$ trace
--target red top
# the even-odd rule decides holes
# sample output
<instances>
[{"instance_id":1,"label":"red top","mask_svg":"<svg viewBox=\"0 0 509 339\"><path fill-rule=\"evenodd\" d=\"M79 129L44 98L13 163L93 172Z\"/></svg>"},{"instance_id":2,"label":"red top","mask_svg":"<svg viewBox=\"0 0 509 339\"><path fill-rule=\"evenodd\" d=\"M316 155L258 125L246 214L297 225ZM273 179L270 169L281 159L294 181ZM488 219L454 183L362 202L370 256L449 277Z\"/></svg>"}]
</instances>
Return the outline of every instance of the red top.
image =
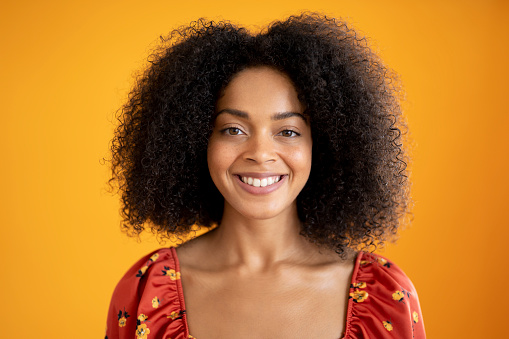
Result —
<instances>
[{"instance_id":1,"label":"red top","mask_svg":"<svg viewBox=\"0 0 509 339\"><path fill-rule=\"evenodd\" d=\"M180 267L175 248L166 248L154 252L143 258L131 268L119 282L113 294L107 320L106 339L178 339L195 338L189 334L186 316L184 298L180 277ZM406 275L396 265L379 255L360 252L357 257L352 277L345 332L342 339L351 339L370 338L385 339L426 338L417 294L413 285Z\"/></svg>"}]
</instances>

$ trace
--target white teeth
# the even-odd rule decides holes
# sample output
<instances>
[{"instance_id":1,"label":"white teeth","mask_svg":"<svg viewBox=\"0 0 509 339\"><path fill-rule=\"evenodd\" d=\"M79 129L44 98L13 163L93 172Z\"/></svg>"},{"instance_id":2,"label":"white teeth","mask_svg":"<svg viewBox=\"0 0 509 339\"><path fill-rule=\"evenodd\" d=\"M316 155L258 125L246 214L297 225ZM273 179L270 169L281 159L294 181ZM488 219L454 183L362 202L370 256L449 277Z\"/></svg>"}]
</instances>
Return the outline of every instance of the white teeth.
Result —
<instances>
[{"instance_id":1,"label":"white teeth","mask_svg":"<svg viewBox=\"0 0 509 339\"><path fill-rule=\"evenodd\" d=\"M247 177L243 176L242 178L241 176L241 181L249 185L256 187L264 187L269 186L280 181L281 177L279 176L275 176L263 178L262 179L258 178Z\"/></svg>"}]
</instances>

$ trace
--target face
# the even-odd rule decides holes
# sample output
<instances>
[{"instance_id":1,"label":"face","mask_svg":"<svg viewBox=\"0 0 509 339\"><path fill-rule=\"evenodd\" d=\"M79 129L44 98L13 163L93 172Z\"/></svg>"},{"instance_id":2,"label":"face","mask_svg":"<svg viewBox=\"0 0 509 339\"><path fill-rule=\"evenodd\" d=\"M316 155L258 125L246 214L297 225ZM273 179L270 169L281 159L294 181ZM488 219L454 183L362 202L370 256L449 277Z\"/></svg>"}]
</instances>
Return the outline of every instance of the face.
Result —
<instances>
[{"instance_id":1,"label":"face","mask_svg":"<svg viewBox=\"0 0 509 339\"><path fill-rule=\"evenodd\" d=\"M252 219L269 219L285 213L297 218L296 198L308 180L311 168L312 145L311 130L304 113L304 107L298 99L296 90L287 76L268 67L257 67L245 69L236 75L224 90L216 105L214 126L208 147L208 166L213 181L225 199L225 208L224 213L235 212Z\"/></svg>"}]
</instances>

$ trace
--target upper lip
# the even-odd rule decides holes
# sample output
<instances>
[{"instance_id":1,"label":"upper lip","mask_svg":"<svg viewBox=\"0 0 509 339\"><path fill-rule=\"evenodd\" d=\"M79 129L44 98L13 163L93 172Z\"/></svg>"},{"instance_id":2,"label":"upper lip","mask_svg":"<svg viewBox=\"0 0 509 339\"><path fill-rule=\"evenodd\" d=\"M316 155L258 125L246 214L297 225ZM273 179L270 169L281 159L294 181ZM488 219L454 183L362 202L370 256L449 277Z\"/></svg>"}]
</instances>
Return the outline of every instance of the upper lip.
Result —
<instances>
[{"instance_id":1,"label":"upper lip","mask_svg":"<svg viewBox=\"0 0 509 339\"><path fill-rule=\"evenodd\" d=\"M276 173L270 172L272 173L266 172L262 173L248 172L244 172L242 173L236 173L237 176L244 177L260 178L265 178L285 175L280 173Z\"/></svg>"}]
</instances>

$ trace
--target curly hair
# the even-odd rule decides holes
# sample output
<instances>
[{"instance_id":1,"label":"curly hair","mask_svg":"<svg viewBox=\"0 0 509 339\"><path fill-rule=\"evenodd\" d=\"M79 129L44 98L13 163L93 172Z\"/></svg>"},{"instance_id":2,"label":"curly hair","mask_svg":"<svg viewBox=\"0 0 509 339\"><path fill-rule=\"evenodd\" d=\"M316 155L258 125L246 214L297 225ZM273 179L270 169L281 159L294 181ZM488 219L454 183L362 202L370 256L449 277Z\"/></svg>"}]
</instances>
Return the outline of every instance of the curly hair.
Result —
<instances>
[{"instance_id":1,"label":"curly hair","mask_svg":"<svg viewBox=\"0 0 509 339\"><path fill-rule=\"evenodd\" d=\"M373 247L393 237L408 211L410 198L406 164L407 160L401 130L406 127L400 108L401 92L397 75L384 65L369 47L366 38L360 36L343 21L313 13L306 13L273 23L256 35L227 21L218 22L199 20L171 32L149 59L150 65L138 79L125 104L118 112L119 123L111 146L112 182L116 182L121 193L123 227L130 235L138 235L148 224L153 231L164 237L187 234L193 225L212 227L219 224L222 216L224 200L212 182L207 165L207 144L212 128L212 116L218 96L236 73L249 67L268 66L287 74L293 82L310 119L313 141L311 175L297 199L298 212L302 225L301 234L317 244L343 253L346 247Z\"/></svg>"}]
</instances>

